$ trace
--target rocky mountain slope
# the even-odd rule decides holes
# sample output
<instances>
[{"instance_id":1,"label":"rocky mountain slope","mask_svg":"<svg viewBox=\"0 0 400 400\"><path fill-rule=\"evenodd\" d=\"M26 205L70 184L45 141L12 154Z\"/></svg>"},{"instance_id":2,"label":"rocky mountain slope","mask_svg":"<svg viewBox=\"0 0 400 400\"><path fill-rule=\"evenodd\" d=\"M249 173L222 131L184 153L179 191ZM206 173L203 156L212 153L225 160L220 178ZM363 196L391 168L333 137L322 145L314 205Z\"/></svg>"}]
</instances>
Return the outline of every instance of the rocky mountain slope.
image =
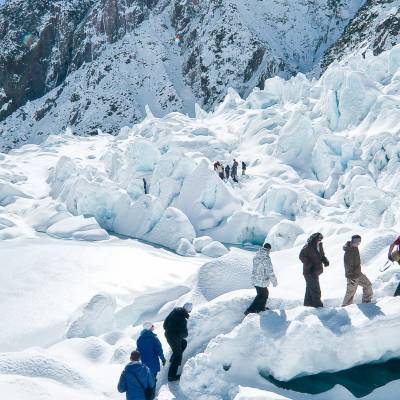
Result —
<instances>
[{"instance_id":1,"label":"rocky mountain slope","mask_svg":"<svg viewBox=\"0 0 400 400\"><path fill-rule=\"evenodd\" d=\"M367 0L356 16L346 28L344 33L341 37L327 52L321 61L321 65L324 69L335 60L340 60L356 52L363 54L368 51L372 51L375 56L399 43L400 35L400 0Z\"/></svg>"},{"instance_id":2,"label":"rocky mountain slope","mask_svg":"<svg viewBox=\"0 0 400 400\"><path fill-rule=\"evenodd\" d=\"M163 115L174 110L193 114L195 101L209 110L224 97L228 88L233 87L244 97L257 85L262 87L265 78L277 75L288 77L299 71L304 72L311 70L328 48L337 40L365 0L304 0L294 3L288 0L215 0L211 1L161 0L7 0L0 10L0 127L1 145L3 149L15 147L27 141L36 142L50 133L58 133L70 126L76 134L96 134L98 129L112 133L143 118L147 103L155 115Z\"/></svg>"}]
</instances>

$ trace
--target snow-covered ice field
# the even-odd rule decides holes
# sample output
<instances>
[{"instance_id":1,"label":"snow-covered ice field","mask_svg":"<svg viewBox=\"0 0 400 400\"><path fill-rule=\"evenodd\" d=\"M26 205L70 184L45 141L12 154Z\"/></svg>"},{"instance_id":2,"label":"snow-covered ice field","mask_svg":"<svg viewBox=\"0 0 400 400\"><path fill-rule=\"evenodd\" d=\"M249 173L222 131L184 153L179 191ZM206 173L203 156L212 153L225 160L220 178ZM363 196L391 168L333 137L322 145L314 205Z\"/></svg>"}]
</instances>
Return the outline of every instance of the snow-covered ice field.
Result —
<instances>
[{"instance_id":1,"label":"snow-covered ice field","mask_svg":"<svg viewBox=\"0 0 400 400\"><path fill-rule=\"evenodd\" d=\"M60 399L123 399L116 391L116 382L145 320L152 320L167 352L161 325L165 316L175 306L191 300L195 306L189 322L189 338L180 385L166 383L165 369L159 377L159 400L352 399L356 398L340 384L321 394L311 395L278 388L264 378L270 374L282 381L305 375L344 370L359 365L400 357L400 299L392 297L400 277L398 265L379 273L386 259L388 246L400 233L400 168L400 46L377 57L353 58L342 64L333 64L318 81L310 81L301 74L287 82L277 78L266 81L265 90L254 90L245 101L232 90L214 113L207 114L196 105L196 119L176 113L157 119L149 111L146 120L114 137L101 134L95 137L50 136L44 143L27 145L0 156L0 321L0 395L13 400ZM304 283L298 253L309 235L317 231L323 232L325 251L330 263L320 278L325 308L316 310L303 307ZM374 304L340 307L345 290L342 246L355 232L362 236L361 253L364 271L373 283ZM260 245L265 239L273 245L272 259L279 286L270 290L269 312L244 317L243 312L255 294L250 282L252 252L245 249L247 244ZM239 176L239 183L223 182L212 169L213 162L232 163L233 157L248 164L247 176ZM400 380L394 380L363 398L396 400L400 389ZM144 180L149 194L144 193Z\"/></svg>"}]
</instances>

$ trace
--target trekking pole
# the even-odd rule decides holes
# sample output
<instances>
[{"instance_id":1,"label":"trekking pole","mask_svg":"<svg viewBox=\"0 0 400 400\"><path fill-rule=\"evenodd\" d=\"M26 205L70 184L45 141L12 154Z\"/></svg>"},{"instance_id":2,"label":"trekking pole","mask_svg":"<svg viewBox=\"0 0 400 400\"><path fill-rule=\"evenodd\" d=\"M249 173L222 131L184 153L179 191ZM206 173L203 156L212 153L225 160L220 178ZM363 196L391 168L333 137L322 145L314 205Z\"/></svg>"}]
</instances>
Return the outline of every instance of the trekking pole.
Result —
<instances>
[{"instance_id":1,"label":"trekking pole","mask_svg":"<svg viewBox=\"0 0 400 400\"><path fill-rule=\"evenodd\" d=\"M379 271L382 272L386 271L389 268L393 265L393 261L389 260L383 265L385 266L381 267Z\"/></svg>"}]
</instances>

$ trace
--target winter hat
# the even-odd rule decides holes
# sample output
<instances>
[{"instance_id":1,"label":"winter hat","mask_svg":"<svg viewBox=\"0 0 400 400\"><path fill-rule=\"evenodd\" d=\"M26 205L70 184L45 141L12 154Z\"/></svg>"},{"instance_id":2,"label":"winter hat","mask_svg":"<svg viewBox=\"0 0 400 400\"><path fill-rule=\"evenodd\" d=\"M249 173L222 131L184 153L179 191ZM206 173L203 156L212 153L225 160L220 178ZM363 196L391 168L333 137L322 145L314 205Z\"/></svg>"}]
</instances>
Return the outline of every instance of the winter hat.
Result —
<instances>
[{"instance_id":1,"label":"winter hat","mask_svg":"<svg viewBox=\"0 0 400 400\"><path fill-rule=\"evenodd\" d=\"M185 303L183 307L189 314L191 312L193 307L192 303L188 302L189 303Z\"/></svg>"},{"instance_id":2,"label":"winter hat","mask_svg":"<svg viewBox=\"0 0 400 400\"><path fill-rule=\"evenodd\" d=\"M271 250L271 244L266 242L266 243L263 244L263 247L268 250Z\"/></svg>"},{"instance_id":3,"label":"winter hat","mask_svg":"<svg viewBox=\"0 0 400 400\"><path fill-rule=\"evenodd\" d=\"M143 329L147 330L151 330L154 325L152 324L154 323L147 321L149 322L145 322L143 325Z\"/></svg>"},{"instance_id":4,"label":"winter hat","mask_svg":"<svg viewBox=\"0 0 400 400\"><path fill-rule=\"evenodd\" d=\"M354 242L359 242L360 244L361 240L361 236L357 234L355 236L354 234L351 238L351 240L354 244Z\"/></svg>"},{"instance_id":5,"label":"winter hat","mask_svg":"<svg viewBox=\"0 0 400 400\"><path fill-rule=\"evenodd\" d=\"M312 244L316 242L318 240L323 240L323 235L319 232L315 232L317 233L313 233L308 239L307 242L308 244Z\"/></svg>"}]
</instances>

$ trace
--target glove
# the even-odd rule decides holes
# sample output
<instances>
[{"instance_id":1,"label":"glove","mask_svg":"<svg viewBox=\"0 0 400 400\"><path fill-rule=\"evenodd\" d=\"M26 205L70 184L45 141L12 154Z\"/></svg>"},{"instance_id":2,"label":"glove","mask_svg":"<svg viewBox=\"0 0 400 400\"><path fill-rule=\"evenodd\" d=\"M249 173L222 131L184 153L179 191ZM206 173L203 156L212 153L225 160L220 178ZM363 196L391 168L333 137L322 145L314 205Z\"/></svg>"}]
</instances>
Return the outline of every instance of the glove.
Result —
<instances>
[{"instance_id":1,"label":"glove","mask_svg":"<svg viewBox=\"0 0 400 400\"><path fill-rule=\"evenodd\" d=\"M273 276L272 278L271 276L271 281L273 285L273 287L276 287L278 284L277 280L275 276Z\"/></svg>"},{"instance_id":2,"label":"glove","mask_svg":"<svg viewBox=\"0 0 400 400\"><path fill-rule=\"evenodd\" d=\"M165 366L166 362L166 361L164 358L162 361L162 365Z\"/></svg>"},{"instance_id":3,"label":"glove","mask_svg":"<svg viewBox=\"0 0 400 400\"><path fill-rule=\"evenodd\" d=\"M352 286L355 286L357 282L355 279L351 279L350 282Z\"/></svg>"},{"instance_id":4,"label":"glove","mask_svg":"<svg viewBox=\"0 0 400 400\"><path fill-rule=\"evenodd\" d=\"M324 255L321 260L325 267L329 266L329 261Z\"/></svg>"}]
</instances>

